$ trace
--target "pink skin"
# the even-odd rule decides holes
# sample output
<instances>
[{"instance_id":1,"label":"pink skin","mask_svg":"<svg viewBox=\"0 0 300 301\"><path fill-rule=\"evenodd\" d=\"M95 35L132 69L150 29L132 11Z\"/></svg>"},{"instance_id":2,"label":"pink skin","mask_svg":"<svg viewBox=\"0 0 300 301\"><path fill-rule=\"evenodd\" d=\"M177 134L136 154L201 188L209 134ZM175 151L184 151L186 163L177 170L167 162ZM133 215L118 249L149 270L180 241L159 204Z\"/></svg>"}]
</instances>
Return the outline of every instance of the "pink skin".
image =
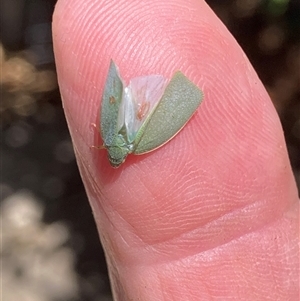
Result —
<instances>
[{"instance_id":1,"label":"pink skin","mask_svg":"<svg viewBox=\"0 0 300 301\"><path fill-rule=\"evenodd\" d=\"M240 300L299 300L299 205L296 188L279 119L267 93L242 50L224 26L207 5L202 0L154 0L150 1L130 0L107 1L95 0L62 0L57 3L53 23L53 30L56 62L64 108L73 141L78 163L106 253L115 300L171 301ZM91 149L91 145L101 145L101 139L90 123L99 124L99 106L111 57L116 62L126 82L133 77L152 74L161 74L169 78L179 69L205 92L205 100L184 129L170 142L158 150L142 156L130 155L120 169L112 169L108 162L106 150Z\"/></svg>"}]
</instances>

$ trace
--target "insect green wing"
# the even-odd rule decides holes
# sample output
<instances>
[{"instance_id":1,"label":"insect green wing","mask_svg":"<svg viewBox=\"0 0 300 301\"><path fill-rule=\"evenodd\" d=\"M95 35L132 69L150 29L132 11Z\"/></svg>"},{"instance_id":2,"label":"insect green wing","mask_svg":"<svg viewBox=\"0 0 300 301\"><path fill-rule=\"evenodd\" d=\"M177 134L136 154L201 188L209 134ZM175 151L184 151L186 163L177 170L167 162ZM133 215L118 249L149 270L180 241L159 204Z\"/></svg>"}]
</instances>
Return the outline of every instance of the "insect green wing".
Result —
<instances>
[{"instance_id":1,"label":"insect green wing","mask_svg":"<svg viewBox=\"0 0 300 301\"><path fill-rule=\"evenodd\" d=\"M177 134L184 126L192 116L201 103L203 98L203 92L178 70L174 75L167 86L161 99L153 111L147 118L142 126L136 136L134 154L141 154L149 152L165 144Z\"/></svg>"},{"instance_id":2,"label":"insect green wing","mask_svg":"<svg viewBox=\"0 0 300 301\"><path fill-rule=\"evenodd\" d=\"M123 88L123 84L121 80L115 63L111 59L109 70L107 77L103 95L102 99L100 117L100 126L102 139L105 147L110 146L112 142L117 134L118 130L118 123L117 125L118 118L118 114L122 98Z\"/></svg>"},{"instance_id":3,"label":"insect green wing","mask_svg":"<svg viewBox=\"0 0 300 301\"><path fill-rule=\"evenodd\" d=\"M100 124L101 134L103 142L103 146L107 149L108 153L108 157L110 162L113 167L118 167L122 163L123 163L126 157L131 151L130 147L127 142L124 135L121 134L118 125L118 116L121 103L122 99L123 89L123 84L118 72L117 68L113 61L111 61L107 78L103 95L101 107L101 117Z\"/></svg>"}]
</instances>

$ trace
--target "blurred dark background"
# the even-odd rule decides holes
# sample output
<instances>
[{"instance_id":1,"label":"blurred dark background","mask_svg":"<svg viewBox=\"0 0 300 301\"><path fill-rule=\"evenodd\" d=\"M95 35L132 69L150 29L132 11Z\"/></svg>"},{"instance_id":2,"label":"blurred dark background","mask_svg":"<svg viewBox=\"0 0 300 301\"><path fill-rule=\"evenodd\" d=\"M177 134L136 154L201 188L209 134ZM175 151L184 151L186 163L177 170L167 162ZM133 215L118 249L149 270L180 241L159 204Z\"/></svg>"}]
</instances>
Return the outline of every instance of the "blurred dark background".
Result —
<instances>
[{"instance_id":1,"label":"blurred dark background","mask_svg":"<svg viewBox=\"0 0 300 301\"><path fill-rule=\"evenodd\" d=\"M92 214L78 171L69 134L63 112L56 77L51 34L51 19L56 0L1 0L0 18L1 34L0 43L1 83L1 180L0 184L1 196L2 250L2 300L92 301L99 300L107 301L111 298L104 255L99 240ZM270 95L282 122L291 162L298 186L300 181L300 0L209 0L208 3L232 33L246 53Z\"/></svg>"}]
</instances>

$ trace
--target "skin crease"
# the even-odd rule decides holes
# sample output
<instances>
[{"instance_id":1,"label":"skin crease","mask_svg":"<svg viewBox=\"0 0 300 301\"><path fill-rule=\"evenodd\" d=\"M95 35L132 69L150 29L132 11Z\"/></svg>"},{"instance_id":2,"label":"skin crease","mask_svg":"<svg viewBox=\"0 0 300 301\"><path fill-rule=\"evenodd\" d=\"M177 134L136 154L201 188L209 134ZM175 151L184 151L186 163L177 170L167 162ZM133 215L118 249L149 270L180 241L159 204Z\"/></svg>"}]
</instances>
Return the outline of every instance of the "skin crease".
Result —
<instances>
[{"instance_id":1,"label":"skin crease","mask_svg":"<svg viewBox=\"0 0 300 301\"><path fill-rule=\"evenodd\" d=\"M53 19L54 48L59 82L65 113L71 134L78 163L105 251L115 300L181 300L189 301L200 300L299 300L299 201L278 116L263 86L242 50L224 26L205 3L199 0L136 1L62 0L57 3ZM101 139L91 123L99 124L99 106L111 57L116 62L125 81L137 76L161 74L169 78L179 69L204 91L204 100L197 112L177 136L161 148L142 156L130 155L119 169L112 169L108 163L106 150L91 149L91 145L101 145Z\"/></svg>"}]
</instances>

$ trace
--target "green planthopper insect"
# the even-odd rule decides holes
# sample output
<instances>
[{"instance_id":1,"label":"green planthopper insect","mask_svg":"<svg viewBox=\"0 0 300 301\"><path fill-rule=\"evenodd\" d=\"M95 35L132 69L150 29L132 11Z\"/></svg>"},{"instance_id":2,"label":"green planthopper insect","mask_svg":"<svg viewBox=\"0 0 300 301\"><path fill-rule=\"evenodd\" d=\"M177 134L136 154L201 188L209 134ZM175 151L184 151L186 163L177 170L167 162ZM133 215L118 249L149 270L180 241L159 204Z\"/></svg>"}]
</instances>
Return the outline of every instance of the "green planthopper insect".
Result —
<instances>
[{"instance_id":1,"label":"green planthopper insect","mask_svg":"<svg viewBox=\"0 0 300 301\"><path fill-rule=\"evenodd\" d=\"M195 112L201 103L203 98L203 92L178 70L169 81L160 75L152 75L134 78L130 80L129 85L125 87L124 83L119 74L117 66L111 61L102 100L100 118L100 128L103 141L103 148L107 148L110 164L115 168L119 167L125 160L128 154L142 154L153 151L166 143L176 135L184 126Z\"/></svg>"}]
</instances>

